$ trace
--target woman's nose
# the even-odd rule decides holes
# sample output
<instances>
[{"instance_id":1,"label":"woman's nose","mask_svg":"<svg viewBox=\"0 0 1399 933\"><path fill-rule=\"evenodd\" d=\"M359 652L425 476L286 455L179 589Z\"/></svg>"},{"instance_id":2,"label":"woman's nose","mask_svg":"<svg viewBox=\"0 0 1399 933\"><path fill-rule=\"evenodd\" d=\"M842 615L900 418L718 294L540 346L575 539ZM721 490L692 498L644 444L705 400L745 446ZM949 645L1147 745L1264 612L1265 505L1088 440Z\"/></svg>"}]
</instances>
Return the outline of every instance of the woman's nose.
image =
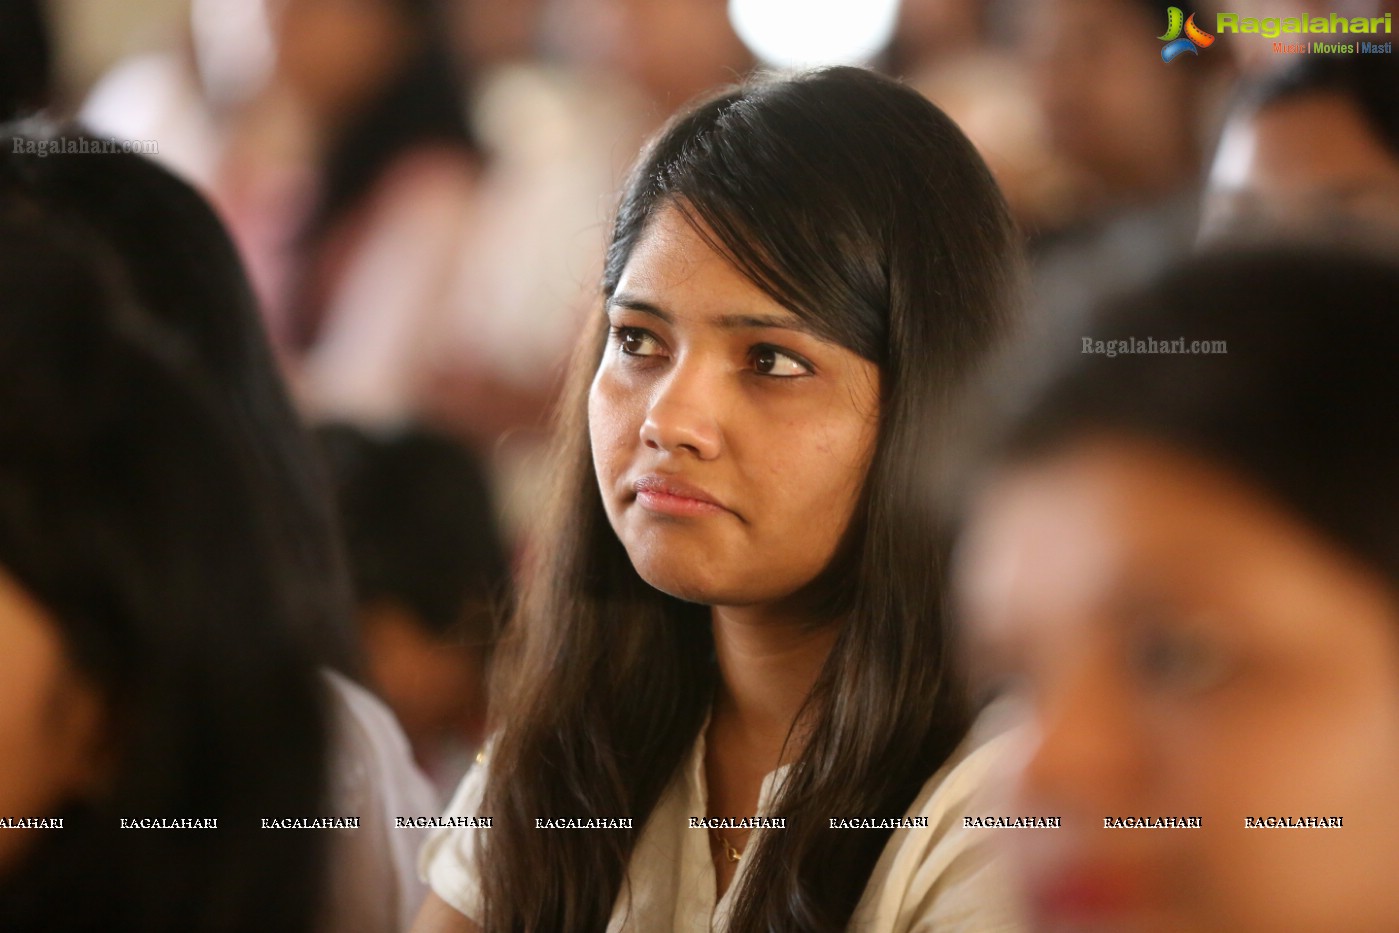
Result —
<instances>
[{"instance_id":1,"label":"woman's nose","mask_svg":"<svg viewBox=\"0 0 1399 933\"><path fill-rule=\"evenodd\" d=\"M1109 812L1134 805L1144 788L1137 731L1131 724L1130 700L1112 688L1107 679L1083 675L1074 682L1060 684L1055 694L1043 697L1038 712L1025 727L1020 789L1022 797L1059 806L1074 812L1085 810Z\"/></svg>"},{"instance_id":2,"label":"woman's nose","mask_svg":"<svg viewBox=\"0 0 1399 933\"><path fill-rule=\"evenodd\" d=\"M720 426L721 391L712 375L706 373L701 365L677 365L656 390L641 428L641 440L648 448L673 454L687 453L701 460L709 460L718 456L722 448L722 433Z\"/></svg>"}]
</instances>

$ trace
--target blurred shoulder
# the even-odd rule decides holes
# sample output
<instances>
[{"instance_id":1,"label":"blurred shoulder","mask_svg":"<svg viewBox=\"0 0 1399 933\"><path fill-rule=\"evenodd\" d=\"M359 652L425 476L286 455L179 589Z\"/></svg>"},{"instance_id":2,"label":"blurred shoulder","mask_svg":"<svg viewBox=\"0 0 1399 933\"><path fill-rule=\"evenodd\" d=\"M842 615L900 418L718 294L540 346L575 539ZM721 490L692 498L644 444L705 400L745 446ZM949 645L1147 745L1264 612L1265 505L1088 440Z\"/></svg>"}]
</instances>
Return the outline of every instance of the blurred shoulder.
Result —
<instances>
[{"instance_id":1,"label":"blurred shoulder","mask_svg":"<svg viewBox=\"0 0 1399 933\"><path fill-rule=\"evenodd\" d=\"M852 929L912 933L935 930L992 933L1023 930L1008 868L995 849L991 832L967 826L965 818L984 814L993 808L995 780L1010 750L1010 736L1003 734L988 736L976 730L926 782L906 813L903 826L893 831L877 864L852 922Z\"/></svg>"}]
</instances>

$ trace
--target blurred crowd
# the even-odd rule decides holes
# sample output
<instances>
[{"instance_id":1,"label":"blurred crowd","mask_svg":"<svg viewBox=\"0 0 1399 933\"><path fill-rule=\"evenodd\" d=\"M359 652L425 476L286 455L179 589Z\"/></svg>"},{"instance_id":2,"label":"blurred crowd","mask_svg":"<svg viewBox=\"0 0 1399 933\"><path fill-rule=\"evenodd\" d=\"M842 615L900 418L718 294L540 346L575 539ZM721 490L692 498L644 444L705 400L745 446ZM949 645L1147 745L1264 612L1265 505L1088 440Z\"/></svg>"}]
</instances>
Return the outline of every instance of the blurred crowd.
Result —
<instances>
[{"instance_id":1,"label":"blurred crowd","mask_svg":"<svg viewBox=\"0 0 1399 933\"><path fill-rule=\"evenodd\" d=\"M504 478L507 527L516 529L529 500L531 453L581 316L590 310L611 201L640 142L679 105L765 65L740 40L719 0L522 0L265 0L191 0L177 18L162 6L166 44L119 61L88 87L54 74L61 92L52 109L78 117L98 134L158 142L160 159L211 197L238 243L285 372L307 417L379 426L423 420L469 442ZM1384 226L1393 215L1395 146L1392 56L1319 75L1258 43L1227 42L1169 68L1158 57L1166 4L1124 0L904 0L891 40L872 65L914 83L960 123L990 163L1053 288L1132 271L1205 237L1261 226L1325 224L1353 212ZM1328 12L1335 5L1233 3L1244 16ZM1380 4L1361 1L1347 13L1377 12Z\"/></svg>"},{"instance_id":2,"label":"blurred crowd","mask_svg":"<svg viewBox=\"0 0 1399 933\"><path fill-rule=\"evenodd\" d=\"M352 560L414 566L422 587L433 590L430 541L468 540L483 509L498 515L498 541L461 554L478 586L425 611L410 584L359 583L363 643L372 681L408 726L422 763L458 759L481 738L481 659L437 651L471 629L474 643L490 642L471 614L501 587L539 494L547 419L581 323L596 310L597 283L612 202L638 147L673 111L695 98L767 66L737 36L727 5L716 0L195 0L175 10L151 8L167 42L122 59L85 85L63 71L63 4L26 0L5 4L3 79L10 109L78 119L97 136L156 142L155 158L210 198L237 245L283 375L307 423L337 423L326 435L351 526L388 554ZM1399 230L1399 71L1392 56L1335 58L1271 55L1265 43L1229 42L1167 67L1159 55L1166 5L1148 0L903 0L891 40L870 65L908 81L957 120L993 169L1029 247L1036 301L1064 314L1206 243L1288 233L1371 238ZM1267 4L1233 3L1243 15L1293 15L1333 8L1311 0ZM471 503L450 530L441 503L454 496ZM1352 15L1379 12L1380 3L1351 2ZM396 534L372 523L399 522ZM453 700L476 696L475 710Z\"/></svg>"},{"instance_id":3,"label":"blurred crowd","mask_svg":"<svg viewBox=\"0 0 1399 933\"><path fill-rule=\"evenodd\" d=\"M529 0L513 4L490 0L191 0L165 46L119 61L89 88L65 85L60 111L76 115L100 135L159 142L159 158L211 197L240 247L283 367L307 416L381 426L423 420L467 441L526 490L506 490L511 529L528 501L529 455L581 317L590 310L611 201L639 143L676 108L763 65L736 35L727 5L716 0ZM1279 225L1348 227L1336 213L1385 225L1393 215L1393 57L1309 69L1259 43L1226 42L1168 68L1158 55L1167 5L1146 0L997 0L904 0L892 38L872 64L915 85L961 124L991 165L1053 287L1103 274L1124 275L1206 238ZM1244 16L1331 12L1334 3L1233 3ZM1348 14L1378 12L1380 4L1361 1Z\"/></svg>"},{"instance_id":4,"label":"blurred crowd","mask_svg":"<svg viewBox=\"0 0 1399 933\"><path fill-rule=\"evenodd\" d=\"M7 0L0 7L0 116L78 120L95 137L156 141L155 159L207 197L228 231L252 285L256 310L301 422L314 427L322 487L332 499L358 626L327 666L358 677L392 710L442 802L485 740L488 665L548 466L542 457L551 413L583 324L596 314L610 210L642 143L685 103L767 66L737 34L727 4L714 0L200 0L152 11L142 48L92 80L65 70L71 3ZM892 38L868 65L906 81L948 113L975 143L998 180L1028 248L1033 301L1060 315L1205 248L1280 238L1362 243L1399 253L1399 69L1393 56L1274 55L1266 42L1222 42L1167 65L1160 56L1167 4L1137 0L902 0ZM1244 15L1381 14L1383 3L1239 0L1228 7ZM1220 4L1196 8L1203 23Z\"/></svg>"},{"instance_id":5,"label":"blurred crowd","mask_svg":"<svg viewBox=\"0 0 1399 933\"><path fill-rule=\"evenodd\" d=\"M640 142L680 105L764 66L736 35L727 5L713 0L533 0L505 3L494 0L191 0L165 45L119 61L89 88L63 83L57 112L75 115L99 135L159 142L159 159L210 197L238 243L285 374L306 417L378 427L425 422L472 445L501 486L508 531L518 530L530 500L532 455L581 318L591 311L610 203ZM1393 58L1299 64L1259 43L1231 42L1166 68L1158 55L1166 5L1145 0L1051 0L1037 3L904 0L891 39L872 65L911 82L960 123L991 165L1033 250L1051 300L1072 303L1075 289L1127 277L1208 237L1245 235L1249 229L1393 224L1396 168ZM1243 15L1323 12L1321 3L1234 4ZM1377 12L1380 4L1359 2L1348 13Z\"/></svg>"}]
</instances>

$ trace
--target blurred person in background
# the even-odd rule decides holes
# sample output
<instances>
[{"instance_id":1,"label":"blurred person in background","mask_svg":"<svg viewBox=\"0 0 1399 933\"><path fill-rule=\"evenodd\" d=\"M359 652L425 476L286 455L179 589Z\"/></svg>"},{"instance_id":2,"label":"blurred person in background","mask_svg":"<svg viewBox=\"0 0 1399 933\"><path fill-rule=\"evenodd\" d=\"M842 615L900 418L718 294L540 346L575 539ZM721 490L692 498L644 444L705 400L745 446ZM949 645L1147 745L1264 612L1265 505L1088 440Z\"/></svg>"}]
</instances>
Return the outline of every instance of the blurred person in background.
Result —
<instances>
[{"instance_id":1,"label":"blurred person in background","mask_svg":"<svg viewBox=\"0 0 1399 933\"><path fill-rule=\"evenodd\" d=\"M6 0L0 7L0 122L43 109L49 102L52 79L52 46L44 0Z\"/></svg>"},{"instance_id":2,"label":"blurred person in background","mask_svg":"<svg viewBox=\"0 0 1399 933\"><path fill-rule=\"evenodd\" d=\"M171 335L167 338L210 383L221 424L236 445L253 486L265 497L276 550L266 556L286 577L287 618L312 647L322 668L331 755L329 801L338 812L361 817L360 829L338 833L329 844L329 892L322 929L331 933L367 933L406 926L424 892L413 874L412 859L422 831L393 828L394 817L435 811L432 788L412 764L409 746L388 708L340 672L356 673L358 667L345 570L334 532L331 504L321 470L282 385L234 247L208 204L190 187L147 160L130 154L37 153L37 145L53 139L79 141L78 129L28 125L28 136L0 135L0 167L5 203L30 207L20 218L34 225L47 215L80 225L118 264L117 271L146 313Z\"/></svg>"},{"instance_id":3,"label":"blurred person in background","mask_svg":"<svg viewBox=\"0 0 1399 933\"><path fill-rule=\"evenodd\" d=\"M0 132L0 373L0 711L0 814L9 819L58 818L61 829L0 830L0 927L7 931L165 933L254 929L290 933L319 931L330 833L264 831L263 818L350 816L328 800L329 713L296 593L299 582L262 472L229 418L225 391L183 337L163 327L131 265L88 210L54 198ZM121 829L120 820L213 819L217 829ZM177 277L166 285L183 300L198 301ZM141 227L131 224L123 236L140 239Z\"/></svg>"},{"instance_id":4,"label":"blurred person in background","mask_svg":"<svg viewBox=\"0 0 1399 933\"><path fill-rule=\"evenodd\" d=\"M1276 249L1195 258L1110 304L1081 334L1063 333L1050 371L1013 394L988 467L975 484L954 572L978 677L1012 727L1012 812L1060 816L1059 830L1017 832L1004 841L1023 871L1037 930L1149 933L1254 931L1380 933L1398 929L1399 794L1399 430L1396 426L1399 267L1339 252ZM1111 356L1084 352L1080 341L1123 341L1147 335L1222 342L1214 354L1168 353ZM1201 818L1200 828L1106 828L1105 819Z\"/></svg>"},{"instance_id":5,"label":"blurred person in background","mask_svg":"<svg viewBox=\"0 0 1399 933\"><path fill-rule=\"evenodd\" d=\"M538 498L530 469L538 429L555 394L562 359L573 342L583 295L601 260L605 210L642 130L603 95L584 93L566 68L556 74L536 59L539 4L457 3L247 3L242 0L193 0L176 48L123 61L93 89L81 117L101 133L159 142L159 160L204 191L228 223L272 328L283 368L300 384L303 415L333 414L380 427L414 416L442 426L483 452L500 482L512 531ZM334 190L325 190L319 222L308 221L320 171L318 145L339 142ZM344 316L326 306L297 323L290 312L303 293L338 289L343 277ZM480 147L458 145L480 123ZM309 107L327 112L315 122L302 116ZM344 121L336 139L320 139Z\"/></svg>"},{"instance_id":6,"label":"blurred person in background","mask_svg":"<svg viewBox=\"0 0 1399 933\"><path fill-rule=\"evenodd\" d=\"M1341 56L1309 55L1244 87L1228 119L1210 171L1201 234L1206 241L1241 237L1336 236L1373 237L1376 233L1399 240L1399 59L1391 54L1358 54Z\"/></svg>"},{"instance_id":7,"label":"blurred person in background","mask_svg":"<svg viewBox=\"0 0 1399 933\"><path fill-rule=\"evenodd\" d=\"M1074 209L1075 175L1067 160L1052 146L1043 115L1034 104L1032 78L1021 62L997 48L943 62L909 77L908 82L955 119L977 147L996 178L1019 229L1029 232L1054 229Z\"/></svg>"},{"instance_id":8,"label":"blurred person in background","mask_svg":"<svg viewBox=\"0 0 1399 933\"><path fill-rule=\"evenodd\" d=\"M121 59L95 82L78 112L78 119L97 134L157 143L156 160L197 188L215 205L237 244L261 306L282 306L286 300L290 233L304 213L312 180L310 129L284 87L268 83L275 57L269 20L270 0L188 0L166 46Z\"/></svg>"},{"instance_id":9,"label":"blurred person in background","mask_svg":"<svg viewBox=\"0 0 1399 933\"><path fill-rule=\"evenodd\" d=\"M954 123L910 88L862 69L836 68L730 88L677 115L642 153L619 207L600 290L559 423L555 483L495 679L495 733L446 812L451 816L491 816L490 829L447 828L432 835L420 862L433 888L416 930L649 930L976 930L1016 929L996 865L956 816L973 806L996 746L974 737L942 619L941 531L925 510L918 469L949 399L1010 326L1019 244L989 171ZM605 819L604 825L542 831L539 819ZM858 815L890 821L849 831L829 822ZM747 824L754 816L785 820L785 828ZM688 817L732 821L696 827Z\"/></svg>"},{"instance_id":10,"label":"blurred person in background","mask_svg":"<svg viewBox=\"0 0 1399 933\"><path fill-rule=\"evenodd\" d=\"M273 8L272 23L276 60L272 82L285 88L310 127L315 192L289 246L293 264L283 305L269 309L273 333L290 355L294 385L307 412L382 424L407 418L418 408L423 364L439 338L474 201L482 154L467 121L463 70L449 43L449 23L438 0L282 0Z\"/></svg>"},{"instance_id":11,"label":"blurred person in background","mask_svg":"<svg viewBox=\"0 0 1399 933\"><path fill-rule=\"evenodd\" d=\"M1195 204L1219 113L1215 102L1228 74L1228 57L1213 49L1166 64L1162 62L1159 36L1166 27L1168 3L1149 0L1040 0L1017 4L1015 21L1020 51L1031 67L1032 87L1054 147L1078 174L1069 211L1045 229L1026 231L1044 238L1081 229L1093 234L1121 216L1149 211L1182 244L1191 241L1196 221Z\"/></svg>"},{"instance_id":12,"label":"blurred person in background","mask_svg":"<svg viewBox=\"0 0 1399 933\"><path fill-rule=\"evenodd\" d=\"M496 619L503 617L510 590L510 569L483 465L464 447L445 436L418 427L373 434L349 425L329 424L316 430L333 479L353 582L368 683L386 700L403 726L421 767L435 780L444 804L484 740L486 724L486 676L496 634Z\"/></svg>"},{"instance_id":13,"label":"blurred person in background","mask_svg":"<svg viewBox=\"0 0 1399 933\"><path fill-rule=\"evenodd\" d=\"M1052 145L1072 174L1054 202L1069 209L1030 235L1034 261L1032 288L1047 319L1070 319L1105 293L1129 287L1195 247L1199 231L1201 194L1209 145L1213 139L1232 62L1216 44L1195 54L1163 62L1160 36L1166 28L1168 3L1151 0L1019 0L1016 7L1021 49L1030 62L1035 98L1048 128Z\"/></svg>"},{"instance_id":14,"label":"blurred person in background","mask_svg":"<svg viewBox=\"0 0 1399 933\"><path fill-rule=\"evenodd\" d=\"M908 82L951 116L977 147L991 169L1019 227L1028 233L1055 228L1073 209L1075 175L1065 157L1054 148L1044 112L1037 106L1034 79L1025 57L1011 46L1008 24L1013 7L1005 3L986 3L969 0L907 0L900 4L896 31L890 46L881 57L881 69Z\"/></svg>"},{"instance_id":15,"label":"blurred person in background","mask_svg":"<svg viewBox=\"0 0 1399 933\"><path fill-rule=\"evenodd\" d=\"M907 79L940 63L974 53L990 45L996 18L996 5L974 0L900 0L894 37L882 56L883 69L895 76Z\"/></svg>"},{"instance_id":16,"label":"blurred person in background","mask_svg":"<svg viewBox=\"0 0 1399 933\"><path fill-rule=\"evenodd\" d=\"M272 339L303 411L387 424L410 416L422 406L425 361L436 351L471 221L483 157L468 120L466 90L469 70L456 54L446 0L269 0L251 5L238 0L194 0L179 49L122 65L96 87L80 115L99 132L161 142L161 158L208 193L229 225L254 278Z\"/></svg>"},{"instance_id":17,"label":"blurred person in background","mask_svg":"<svg viewBox=\"0 0 1399 933\"><path fill-rule=\"evenodd\" d=\"M542 9L547 0L519 0L509 3L501 3L496 0L453 0L446 9L453 45L464 60L471 63L475 72L485 73L513 64L534 61L539 55L539 23Z\"/></svg>"}]
</instances>

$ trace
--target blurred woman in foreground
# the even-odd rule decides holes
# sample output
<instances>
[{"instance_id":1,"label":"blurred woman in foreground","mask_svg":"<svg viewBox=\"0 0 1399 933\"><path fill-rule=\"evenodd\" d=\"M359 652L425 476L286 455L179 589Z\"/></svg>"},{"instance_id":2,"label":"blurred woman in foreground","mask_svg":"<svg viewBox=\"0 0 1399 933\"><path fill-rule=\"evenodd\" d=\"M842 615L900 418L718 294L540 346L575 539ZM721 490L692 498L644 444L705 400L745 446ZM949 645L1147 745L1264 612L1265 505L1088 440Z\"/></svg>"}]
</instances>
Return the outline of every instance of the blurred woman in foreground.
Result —
<instances>
[{"instance_id":1,"label":"blurred woman in foreground","mask_svg":"<svg viewBox=\"0 0 1399 933\"><path fill-rule=\"evenodd\" d=\"M316 726L281 766L290 780L307 754L330 755L322 768L333 780L294 812L253 812L260 818L297 818L311 805L359 819L358 828L310 832L324 839L331 895L327 898L313 880L286 871L297 892L296 907L284 913L293 922L320 905L319 929L348 933L406 927L424 892L411 872L422 831L393 827L394 817L423 815L435 809L431 788L413 766L406 741L387 708L341 673L356 673L344 569L333 536L328 490L277 374L238 256L208 204L194 190L145 158L121 153L82 153L80 129L25 124L26 135L0 135L0 214L22 247L6 257L17 283L5 310L48 341L42 349L53 355L52 366L41 366L46 357L34 355L35 370L52 383L45 391L70 393L41 404L36 391L15 407L13 418L76 418L89 406L115 422L114 431L157 428L161 408L125 393L126 385L93 381L78 361L104 346L103 327L126 327L126 316L138 313L142 337L173 358L202 388L206 425L166 443L131 441L147 463L92 492L176 512L170 523L148 533L169 536L168 546L205 554L193 578L174 568L145 570L154 595L207 579L200 592L184 595L213 604L222 600L238 609L233 637L255 646L257 627L264 624L303 653L287 659L271 647L252 670L241 668L238 651L223 651L223 602L216 613L171 598L176 641L200 637L186 647L212 653L184 666L188 678L204 664L223 663L218 677L166 683L165 660L151 652L140 654L140 665L154 665L143 682L154 690L148 708L132 711L133 722L168 715L211 717L207 735L214 736L216 717L240 714L242 706L261 716L256 687L244 701L240 684L254 676L275 681L281 662L288 677L309 677L315 688L310 712L288 698L266 725L268 737L316 712ZM182 444L207 445L200 432L215 432L232 451L220 457L217 473L181 476L180 483L206 483L177 502L173 498L184 485L167 488L161 480L184 456ZM90 288L84 311L90 318L64 329L62 316L42 312L95 267L105 289ZM225 755L254 754L265 736L254 743L216 742L193 747L171 738L162 755L195 758L206 768ZM218 575L220 561L268 576L278 587L271 595L245 586L230 594ZM126 449L115 442L72 442L73 457L86 456L93 474ZM172 769L160 755L133 756L133 779L158 781ZM240 830L223 820L200 844L215 854ZM211 690L230 680L228 693L207 709L182 690ZM220 530L225 498L239 502L245 517ZM36 553L58 562L68 555L62 540ZM266 524L261 544L245 535L241 521ZM194 535L205 535L209 548L228 547L223 559L200 551ZM247 494L219 493L240 474ZM281 854L321 843L283 840ZM103 859L112 853L74 843L77 852ZM219 785L205 776L189 794L204 793ZM136 570L125 556L111 571ZM28 449L21 439L12 444L17 456ZM160 871L143 872L142 879L158 879ZM147 548L141 552L151 561L162 559Z\"/></svg>"},{"instance_id":2,"label":"blurred woman in foreground","mask_svg":"<svg viewBox=\"0 0 1399 933\"><path fill-rule=\"evenodd\" d=\"M149 315L132 283L131 270L82 217L44 200L24 180L18 159L0 166L0 514L0 815L37 828L0 830L0 929L28 931L308 931L317 919L329 838L320 833L270 833L259 828L262 818L320 816L326 799L327 718L309 636L297 618L298 606L266 491L225 419L215 387L186 345ZM123 821L213 820L196 828L122 828Z\"/></svg>"},{"instance_id":3,"label":"blurred woman in foreground","mask_svg":"<svg viewBox=\"0 0 1399 933\"><path fill-rule=\"evenodd\" d=\"M1399 856L1399 432L1393 411L1399 391L1398 269L1347 255L1290 250L1196 259L1117 304L1073 344L1060 369L1016 414L995 458L996 468L974 496L958 565L961 595L979 667L1022 727L1016 782L1021 810L1062 817L1061 830L1028 832L1016 842L1038 929L1099 932L1399 930L1399 892L1391 871ZM1146 336L1212 342L1211 353L1101 354ZM1128 829L1171 818L1199 818L1199 828Z\"/></svg>"}]
</instances>

